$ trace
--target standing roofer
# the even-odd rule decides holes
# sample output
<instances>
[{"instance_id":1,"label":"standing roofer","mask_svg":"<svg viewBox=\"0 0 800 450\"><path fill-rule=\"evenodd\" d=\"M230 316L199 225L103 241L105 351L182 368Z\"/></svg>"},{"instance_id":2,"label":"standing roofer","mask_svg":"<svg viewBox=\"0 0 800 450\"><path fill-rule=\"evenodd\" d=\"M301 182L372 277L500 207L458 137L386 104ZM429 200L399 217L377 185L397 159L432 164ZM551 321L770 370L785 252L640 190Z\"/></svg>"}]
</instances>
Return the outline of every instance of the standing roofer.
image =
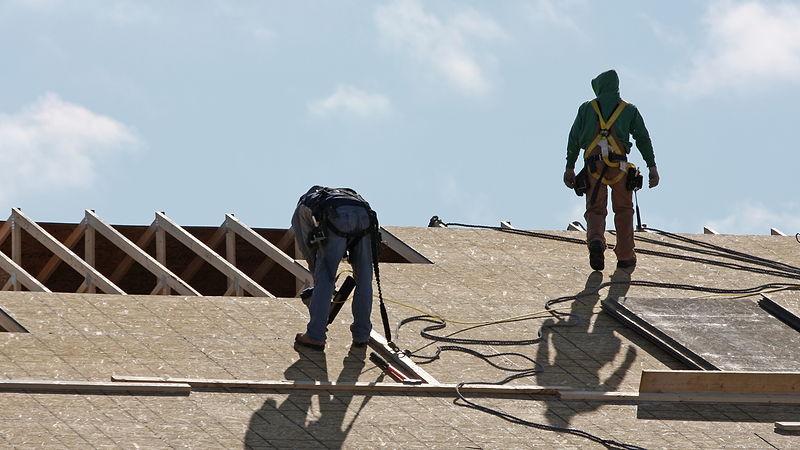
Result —
<instances>
[{"instance_id":1,"label":"standing roofer","mask_svg":"<svg viewBox=\"0 0 800 450\"><path fill-rule=\"evenodd\" d=\"M353 323L350 328L354 346L363 348L367 345L372 327L370 320L373 294L372 285L373 255L377 254L374 245L381 242L377 232L377 216L359 194L348 188L333 189L315 185L300 198L292 219L292 226L297 244L307 261L314 278L314 285L309 304L310 319L305 333L297 333L295 340L297 344L317 350L324 350L325 345L328 319L338 267L345 254L349 254L348 261L352 266L356 284L352 304Z\"/></svg>"},{"instance_id":2,"label":"standing roofer","mask_svg":"<svg viewBox=\"0 0 800 450\"><path fill-rule=\"evenodd\" d=\"M633 220L634 213L632 191L641 187L641 177L635 166L626 160L631 150L630 135L634 138L637 147L649 169L649 188L657 186L660 180L650 137L642 117L635 106L621 99L619 91L619 77L613 69L600 74L591 82L596 98L581 105L569 134L567 149L567 163L563 178L566 186L575 189L578 195L586 194L587 243L589 250L590 267L595 270L604 270L605 232L607 209L607 186L611 187L611 198L617 239L614 251L617 258L617 268L635 267L636 257L634 251ZM584 169L576 176L574 168L581 147L584 151Z\"/></svg>"}]
</instances>

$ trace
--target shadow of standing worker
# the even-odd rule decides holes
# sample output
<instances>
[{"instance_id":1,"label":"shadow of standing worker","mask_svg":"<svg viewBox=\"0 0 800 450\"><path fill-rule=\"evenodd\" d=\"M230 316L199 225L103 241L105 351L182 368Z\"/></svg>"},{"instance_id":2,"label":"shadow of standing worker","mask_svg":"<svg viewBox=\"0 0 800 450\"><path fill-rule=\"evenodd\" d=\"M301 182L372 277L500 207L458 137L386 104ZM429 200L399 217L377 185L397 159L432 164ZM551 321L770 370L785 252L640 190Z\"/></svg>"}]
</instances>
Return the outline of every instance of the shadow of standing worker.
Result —
<instances>
[{"instance_id":1,"label":"shadow of standing worker","mask_svg":"<svg viewBox=\"0 0 800 450\"><path fill-rule=\"evenodd\" d=\"M279 405L278 402L282 395L271 394L259 411L253 414L245 438L245 449L254 450L282 448L333 449L341 449L361 410L369 400L369 396L356 396L351 393L303 390L293 390ZM284 371L286 380L310 381L315 378L308 373L321 370L327 375L327 368L324 352L308 352L307 354L301 353L301 358ZM365 366L366 348L352 348L343 361L344 367L337 380L355 382ZM349 423L344 423L354 397L363 397L361 404L356 412L350 414ZM320 381L328 381L328 376L324 375Z\"/></svg>"},{"instance_id":2,"label":"shadow of standing worker","mask_svg":"<svg viewBox=\"0 0 800 450\"><path fill-rule=\"evenodd\" d=\"M603 272L595 271L588 277L583 292L592 292L578 297L571 303L571 312L580 317L580 323L571 327L547 327L551 332L544 341L540 343L536 360L544 366L544 371L537 376L538 385L566 385L578 390L605 391L616 391L636 357L635 347L627 347L623 360L607 377L605 367L615 363L619 354L623 351L622 342L613 332L614 328L613 319L601 313L595 317L595 307L599 305L600 297L599 292L593 292L603 281ZM548 409L545 414L550 424L555 426L568 427L573 417L579 413L593 411L598 406L580 401L580 406L568 405L559 400L548 402ZM623 269L617 269L610 279L614 282L609 288L608 297L618 297L626 295L629 286L630 272ZM574 323L575 317L569 320ZM555 323L550 318L549 323Z\"/></svg>"}]
</instances>

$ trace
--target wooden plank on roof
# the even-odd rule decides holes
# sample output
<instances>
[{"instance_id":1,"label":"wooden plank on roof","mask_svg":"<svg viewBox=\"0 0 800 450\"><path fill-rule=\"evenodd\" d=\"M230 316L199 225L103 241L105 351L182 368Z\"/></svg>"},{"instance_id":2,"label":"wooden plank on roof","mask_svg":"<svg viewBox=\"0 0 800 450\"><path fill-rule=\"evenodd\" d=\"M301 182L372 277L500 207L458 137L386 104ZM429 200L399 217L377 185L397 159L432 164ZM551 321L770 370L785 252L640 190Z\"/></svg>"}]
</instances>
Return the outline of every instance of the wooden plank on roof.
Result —
<instances>
[{"instance_id":1,"label":"wooden plank on roof","mask_svg":"<svg viewBox=\"0 0 800 450\"><path fill-rule=\"evenodd\" d=\"M682 403L747 403L770 404L800 404L800 395L772 394L749 394L714 392L682 393L647 393L625 392L577 391L559 391L558 395L561 400L568 401L586 401L616 404L621 403L671 403L675 402Z\"/></svg>"},{"instance_id":2,"label":"wooden plank on roof","mask_svg":"<svg viewBox=\"0 0 800 450\"><path fill-rule=\"evenodd\" d=\"M162 289L168 286L176 290L179 294L183 295L200 296L201 294L148 254L100 218L94 211L86 210L86 214L85 218L87 225L87 230L90 229L98 231L112 243L118 247L139 264L158 278Z\"/></svg>"},{"instance_id":3,"label":"wooden plank on roof","mask_svg":"<svg viewBox=\"0 0 800 450\"><path fill-rule=\"evenodd\" d=\"M187 384L194 388L211 389L242 389L265 390L310 390L343 391L394 392L403 392L408 394L419 393L442 393L455 394L457 384L414 384L371 382L298 381L292 380L267 381L257 380L172 378L112 376L112 381L120 383L145 383L149 382L158 383L178 383ZM572 389L567 387L489 385L472 385L466 384L459 389L461 393L504 395L520 395L524 394L555 395L560 391L566 391Z\"/></svg>"},{"instance_id":4,"label":"wooden plank on roof","mask_svg":"<svg viewBox=\"0 0 800 450\"><path fill-rule=\"evenodd\" d=\"M191 392L191 386L184 383L125 383L77 381L33 380L0 380L0 391L17 390L24 390L30 392L77 391L83 394L96 392L105 393L109 392L138 394L145 393L154 393L170 395L180 394L187 395Z\"/></svg>"},{"instance_id":5,"label":"wooden plank on roof","mask_svg":"<svg viewBox=\"0 0 800 450\"><path fill-rule=\"evenodd\" d=\"M228 229L232 230L260 251L275 261L290 273L299 279L309 283L313 282L313 275L304 267L273 244L254 231L231 214L226 214L226 222Z\"/></svg>"},{"instance_id":6,"label":"wooden plank on roof","mask_svg":"<svg viewBox=\"0 0 800 450\"><path fill-rule=\"evenodd\" d=\"M777 430L790 431L800 431L800 422L776 422L774 426Z\"/></svg>"},{"instance_id":7,"label":"wooden plank on roof","mask_svg":"<svg viewBox=\"0 0 800 450\"><path fill-rule=\"evenodd\" d=\"M91 266L47 232L43 228L26 216L17 208L13 208L12 213L15 223L15 229L17 224L35 239L42 244L85 278L85 285L90 286L93 282L107 294L117 294L126 295L126 293L109 280L101 273Z\"/></svg>"},{"instance_id":8,"label":"wooden plank on roof","mask_svg":"<svg viewBox=\"0 0 800 450\"><path fill-rule=\"evenodd\" d=\"M222 273L229 279L233 280L234 286L241 286L244 290L257 297L270 297L274 298L275 296L227 261L214 251L188 232L168 218L164 213L156 212L157 226L163 229L200 257Z\"/></svg>"},{"instance_id":9,"label":"wooden plank on roof","mask_svg":"<svg viewBox=\"0 0 800 450\"><path fill-rule=\"evenodd\" d=\"M641 377L639 393L719 393L768 394L789 394L800 395L800 373L792 372L736 372L714 371L662 371L644 370Z\"/></svg>"}]
</instances>

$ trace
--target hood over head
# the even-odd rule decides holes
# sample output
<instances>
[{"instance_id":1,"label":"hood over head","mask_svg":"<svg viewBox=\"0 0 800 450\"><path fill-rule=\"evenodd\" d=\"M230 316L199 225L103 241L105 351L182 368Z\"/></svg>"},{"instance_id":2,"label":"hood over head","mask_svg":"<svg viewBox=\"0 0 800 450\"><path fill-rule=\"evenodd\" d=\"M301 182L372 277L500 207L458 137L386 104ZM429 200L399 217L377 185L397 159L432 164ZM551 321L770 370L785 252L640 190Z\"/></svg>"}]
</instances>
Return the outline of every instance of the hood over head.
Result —
<instances>
[{"instance_id":1,"label":"hood over head","mask_svg":"<svg viewBox=\"0 0 800 450\"><path fill-rule=\"evenodd\" d=\"M591 81L592 88L599 101L601 110L605 119L609 118L614 108L620 99L619 86L619 77L615 70L612 69L600 74Z\"/></svg>"}]
</instances>

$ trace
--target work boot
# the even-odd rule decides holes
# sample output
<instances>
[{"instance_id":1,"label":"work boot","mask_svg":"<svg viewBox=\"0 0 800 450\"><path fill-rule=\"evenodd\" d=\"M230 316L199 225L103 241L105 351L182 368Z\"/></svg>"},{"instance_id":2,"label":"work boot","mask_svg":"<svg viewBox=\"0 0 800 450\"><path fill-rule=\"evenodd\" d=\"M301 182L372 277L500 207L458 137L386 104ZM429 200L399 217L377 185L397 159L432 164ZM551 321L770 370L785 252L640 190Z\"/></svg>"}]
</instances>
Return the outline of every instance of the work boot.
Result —
<instances>
[{"instance_id":1,"label":"work boot","mask_svg":"<svg viewBox=\"0 0 800 450\"><path fill-rule=\"evenodd\" d=\"M626 260L618 261L617 266L617 268L621 268L621 269L633 267L636 265L637 261L635 254L634 257L630 259Z\"/></svg>"},{"instance_id":2,"label":"work boot","mask_svg":"<svg viewBox=\"0 0 800 450\"><path fill-rule=\"evenodd\" d=\"M604 254L605 246L603 242L597 239L594 239L589 244L589 257L590 265L593 270L600 271L604 270Z\"/></svg>"},{"instance_id":3,"label":"work boot","mask_svg":"<svg viewBox=\"0 0 800 450\"><path fill-rule=\"evenodd\" d=\"M295 338L295 343L301 346L310 348L314 350L324 351L325 346L325 342L321 342L315 341L310 338L304 333L298 333Z\"/></svg>"},{"instance_id":4,"label":"work boot","mask_svg":"<svg viewBox=\"0 0 800 450\"><path fill-rule=\"evenodd\" d=\"M358 341L354 339L352 342L351 346L357 348L365 348L370 343L367 341Z\"/></svg>"}]
</instances>

